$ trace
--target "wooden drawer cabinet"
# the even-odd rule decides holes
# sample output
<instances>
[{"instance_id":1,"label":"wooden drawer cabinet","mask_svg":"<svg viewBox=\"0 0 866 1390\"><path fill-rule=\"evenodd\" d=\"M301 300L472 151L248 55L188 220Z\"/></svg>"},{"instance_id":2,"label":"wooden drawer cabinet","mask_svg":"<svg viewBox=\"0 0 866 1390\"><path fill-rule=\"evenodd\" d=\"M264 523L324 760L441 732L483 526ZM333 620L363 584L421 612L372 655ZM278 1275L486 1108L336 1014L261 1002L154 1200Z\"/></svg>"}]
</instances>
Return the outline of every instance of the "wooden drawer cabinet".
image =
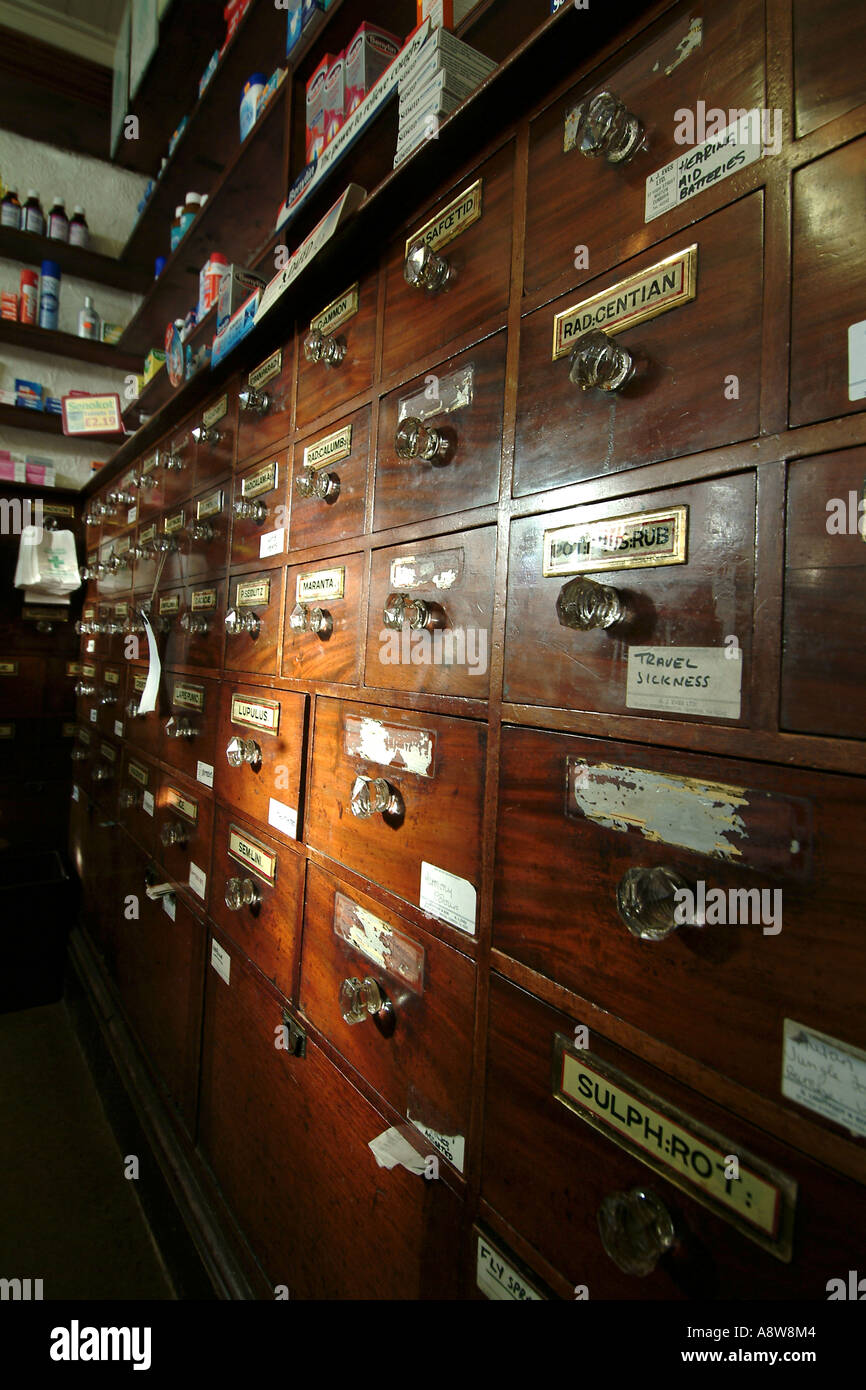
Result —
<instances>
[{"instance_id":1,"label":"wooden drawer cabinet","mask_svg":"<svg viewBox=\"0 0 866 1390\"><path fill-rule=\"evenodd\" d=\"M242 820L231 810L219 806L216 816L213 855L213 884L211 896L211 914L216 922L287 998L293 996L295 974L299 957L303 900L304 860L300 855L261 830Z\"/></svg>"},{"instance_id":2,"label":"wooden drawer cabinet","mask_svg":"<svg viewBox=\"0 0 866 1390\"><path fill-rule=\"evenodd\" d=\"M494 946L529 967L744 1085L781 1103L784 1020L791 1019L857 1048L866 1046L866 1027L857 1000L864 964L861 873L846 847L866 823L866 808L856 779L591 739L508 728L504 729L495 885Z\"/></svg>"},{"instance_id":3,"label":"wooden drawer cabinet","mask_svg":"<svg viewBox=\"0 0 866 1390\"><path fill-rule=\"evenodd\" d=\"M223 683L220 694L220 712L216 746L215 788L218 799L282 837L293 841L300 838L305 747L307 695L236 683Z\"/></svg>"},{"instance_id":4,"label":"wooden drawer cabinet","mask_svg":"<svg viewBox=\"0 0 866 1390\"><path fill-rule=\"evenodd\" d=\"M292 550L354 537L363 533L366 495L369 468L370 408L365 407L331 426L323 433L316 433L295 443L293 450L292 479L289 496L290 521L289 542Z\"/></svg>"},{"instance_id":5,"label":"wooden drawer cabinet","mask_svg":"<svg viewBox=\"0 0 866 1390\"><path fill-rule=\"evenodd\" d=\"M514 486L516 496L751 437L758 433L763 261L763 193L758 191L528 316L522 321ZM605 332L615 346L606 348L598 374L590 351L571 367L571 341L579 342L584 330ZM626 348L634 375L619 389L611 386L628 367L610 355ZM672 307L638 323L628 317L662 301ZM607 387L575 385L569 377L572 370L584 381L607 380ZM695 299L687 300L690 281L696 289ZM613 375L604 376L605 363L613 363Z\"/></svg>"},{"instance_id":6,"label":"wooden drawer cabinet","mask_svg":"<svg viewBox=\"0 0 866 1390\"><path fill-rule=\"evenodd\" d=\"M797 170L793 176L793 243L790 425L795 426L863 410L866 397L866 369L863 365L866 312L866 270L861 253L861 234L866 211L866 135Z\"/></svg>"},{"instance_id":7,"label":"wooden drawer cabinet","mask_svg":"<svg viewBox=\"0 0 866 1390\"><path fill-rule=\"evenodd\" d=\"M237 566L253 563L278 566L284 562L287 528L287 455L273 455L236 476L233 489L232 518L231 564Z\"/></svg>"},{"instance_id":8,"label":"wooden drawer cabinet","mask_svg":"<svg viewBox=\"0 0 866 1390\"><path fill-rule=\"evenodd\" d=\"M460 181L404 229L388 253L386 265L383 370L385 376L459 338L469 336L475 327L506 311L511 270L514 147L512 142ZM414 248L427 248L423 256Z\"/></svg>"},{"instance_id":9,"label":"wooden drawer cabinet","mask_svg":"<svg viewBox=\"0 0 866 1390\"><path fill-rule=\"evenodd\" d=\"M418 1127L460 1172L464 1172L468 1130L475 981L472 961L312 864L308 869L301 976L300 1007L307 1018L334 1043L343 1056L399 1111Z\"/></svg>"},{"instance_id":10,"label":"wooden drawer cabinet","mask_svg":"<svg viewBox=\"0 0 866 1390\"><path fill-rule=\"evenodd\" d=\"M226 635L224 664L228 670L249 672L262 675L276 675L281 634L283 579L281 571L263 572L231 576L229 584L229 605L225 622Z\"/></svg>"},{"instance_id":11,"label":"wooden drawer cabinet","mask_svg":"<svg viewBox=\"0 0 866 1390\"><path fill-rule=\"evenodd\" d=\"M383 530L496 502L499 492L506 344L504 331L468 351L429 367L424 373L390 393L381 403L376 471L374 529Z\"/></svg>"},{"instance_id":12,"label":"wooden drawer cabinet","mask_svg":"<svg viewBox=\"0 0 866 1390\"><path fill-rule=\"evenodd\" d=\"M488 696L496 540L495 527L486 527L375 551L372 557L365 671L365 685L428 693L456 695L484 699Z\"/></svg>"},{"instance_id":13,"label":"wooden drawer cabinet","mask_svg":"<svg viewBox=\"0 0 866 1390\"><path fill-rule=\"evenodd\" d=\"M496 975L492 976L482 1197L560 1272L577 1297L599 1299L826 1299L827 1278L855 1266L865 1198L863 1189L816 1164L587 1030L588 1048L575 1049L575 1018L547 1007ZM652 1235L644 1246L628 1236L650 1212ZM738 1158L738 1180L723 1176L728 1155Z\"/></svg>"},{"instance_id":14,"label":"wooden drawer cabinet","mask_svg":"<svg viewBox=\"0 0 866 1390\"><path fill-rule=\"evenodd\" d=\"M306 840L313 847L425 910L438 924L445 922L471 937L476 931L476 897L480 873L481 795L486 729L481 725L454 718L319 698L316 703L311 791Z\"/></svg>"},{"instance_id":15,"label":"wooden drawer cabinet","mask_svg":"<svg viewBox=\"0 0 866 1390\"><path fill-rule=\"evenodd\" d=\"M303 429L353 397L369 389L372 382L375 338L378 277L372 274L350 284L337 298L317 312L311 322L299 326L296 424L298 429Z\"/></svg>"},{"instance_id":16,"label":"wooden drawer cabinet","mask_svg":"<svg viewBox=\"0 0 866 1390\"><path fill-rule=\"evenodd\" d=\"M364 573L366 557L359 554L331 557L324 561L288 567L286 573L286 610L281 673L286 678L357 685L359 681L365 607Z\"/></svg>"},{"instance_id":17,"label":"wooden drawer cabinet","mask_svg":"<svg viewBox=\"0 0 866 1390\"><path fill-rule=\"evenodd\" d=\"M577 509L518 520L512 523L504 693L509 702L626 714L650 710L654 717L748 722L755 551L755 476L745 473Z\"/></svg>"},{"instance_id":18,"label":"wooden drawer cabinet","mask_svg":"<svg viewBox=\"0 0 866 1390\"><path fill-rule=\"evenodd\" d=\"M657 27L654 37L637 39L626 59L617 58L601 72L585 79L531 123L525 273L527 294L583 268L584 279L649 246L739 196L743 180L735 175L697 179L693 168L673 171L664 184L665 195L651 201L647 182L697 144L720 133L716 111L739 113L765 109L765 20L762 0L736 0L725 7L677 8L676 17ZM626 110L605 112L603 103L590 104L605 92ZM684 198L682 189L690 184L700 190Z\"/></svg>"},{"instance_id":19,"label":"wooden drawer cabinet","mask_svg":"<svg viewBox=\"0 0 866 1390\"><path fill-rule=\"evenodd\" d=\"M391 1124L332 1065L312 1038L305 1039L304 1056L289 1055L286 1047L275 1047L275 1036L298 1024L278 995L253 973L223 934L213 936L220 970L208 968L202 1065L199 1144L227 1201L240 1222L269 1281L288 1289L291 1299L436 1299L457 1297L458 1284L454 1253L458 1245L462 1203L445 1180L427 1181L399 1165L389 1170L379 1167L368 1145ZM341 1174L336 1185L323 1180L328 1171ZM375 1253L373 1258L357 1259L358 1248ZM238 1125L238 1106L242 1104L246 1121Z\"/></svg>"},{"instance_id":20,"label":"wooden drawer cabinet","mask_svg":"<svg viewBox=\"0 0 866 1390\"><path fill-rule=\"evenodd\" d=\"M782 727L794 731L860 739L866 737L866 693L863 646L860 640L866 606L866 449L858 448L792 462L788 472L781 713Z\"/></svg>"},{"instance_id":21,"label":"wooden drawer cabinet","mask_svg":"<svg viewBox=\"0 0 866 1390\"><path fill-rule=\"evenodd\" d=\"M160 757L162 761L177 769L189 779L207 787L213 787L219 688L215 680L196 676L188 677L166 671L164 678L167 694L167 717L163 718Z\"/></svg>"},{"instance_id":22,"label":"wooden drawer cabinet","mask_svg":"<svg viewBox=\"0 0 866 1390\"><path fill-rule=\"evenodd\" d=\"M242 376L238 388L237 443L237 463L241 464L282 444L292 429L294 388L294 345L292 340Z\"/></svg>"},{"instance_id":23,"label":"wooden drawer cabinet","mask_svg":"<svg viewBox=\"0 0 866 1390\"><path fill-rule=\"evenodd\" d=\"M156 804L154 853L166 877L195 908L205 911L209 905L211 857L214 811L213 800L201 794L201 787L173 774L165 774L161 777Z\"/></svg>"}]
</instances>

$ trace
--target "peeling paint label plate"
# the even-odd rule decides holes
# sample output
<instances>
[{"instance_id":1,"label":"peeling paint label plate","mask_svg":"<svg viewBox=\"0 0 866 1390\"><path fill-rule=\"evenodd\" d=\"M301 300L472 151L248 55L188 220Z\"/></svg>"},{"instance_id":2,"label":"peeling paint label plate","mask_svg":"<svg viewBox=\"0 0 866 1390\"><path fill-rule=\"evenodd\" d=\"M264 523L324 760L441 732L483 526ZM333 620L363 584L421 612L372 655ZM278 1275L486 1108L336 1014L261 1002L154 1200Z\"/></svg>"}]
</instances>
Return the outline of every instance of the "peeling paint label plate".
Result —
<instances>
[{"instance_id":1,"label":"peeling paint label plate","mask_svg":"<svg viewBox=\"0 0 866 1390\"><path fill-rule=\"evenodd\" d=\"M628 650L626 704L628 708L682 713L691 716L736 720L741 717L742 654L738 649L718 648L632 647Z\"/></svg>"},{"instance_id":2,"label":"peeling paint label plate","mask_svg":"<svg viewBox=\"0 0 866 1390\"><path fill-rule=\"evenodd\" d=\"M390 569L390 585L395 590L435 589L441 591L449 590L461 577L464 566L464 549L453 549L416 556L412 555L398 557L392 561Z\"/></svg>"},{"instance_id":3,"label":"peeling paint label plate","mask_svg":"<svg viewBox=\"0 0 866 1390\"><path fill-rule=\"evenodd\" d=\"M786 1018L784 1024L782 1095L846 1129L856 1137L866 1137L866 1052Z\"/></svg>"},{"instance_id":4,"label":"peeling paint label plate","mask_svg":"<svg viewBox=\"0 0 866 1390\"><path fill-rule=\"evenodd\" d=\"M334 903L334 933L355 950L389 974L401 980L415 993L422 993L425 955L422 947L395 929L391 925L340 892L336 892Z\"/></svg>"},{"instance_id":5,"label":"peeling paint label plate","mask_svg":"<svg viewBox=\"0 0 866 1390\"><path fill-rule=\"evenodd\" d=\"M580 757L566 757L566 814L570 817L589 820L603 828L771 874L805 878L811 868L812 814L811 804L804 799L724 784L695 777L679 777L632 766L590 762Z\"/></svg>"},{"instance_id":6,"label":"peeling paint label plate","mask_svg":"<svg viewBox=\"0 0 866 1390\"><path fill-rule=\"evenodd\" d=\"M552 361L556 361L569 353L576 339L591 329L601 329L612 335L645 322L694 299L697 291L697 244L693 244L658 263L563 311L554 317Z\"/></svg>"},{"instance_id":7,"label":"peeling paint label plate","mask_svg":"<svg viewBox=\"0 0 866 1390\"><path fill-rule=\"evenodd\" d=\"M642 1087L614 1067L590 1053L575 1049L563 1034L554 1035L552 1090L555 1099L640 1161L670 1181L782 1261L790 1262L797 1186L793 1180ZM738 1177L731 1176L731 1157L737 1158Z\"/></svg>"},{"instance_id":8,"label":"peeling paint label plate","mask_svg":"<svg viewBox=\"0 0 866 1390\"><path fill-rule=\"evenodd\" d=\"M543 538L543 576L550 577L609 570L677 565L686 562L688 523L688 506L682 505L662 511L651 511L586 523L576 523L545 530Z\"/></svg>"},{"instance_id":9,"label":"peeling paint label plate","mask_svg":"<svg viewBox=\"0 0 866 1390\"><path fill-rule=\"evenodd\" d=\"M433 777L436 737L434 733L422 729L384 723L367 717L346 715L344 723L344 748L347 755L425 777Z\"/></svg>"},{"instance_id":10,"label":"peeling paint label plate","mask_svg":"<svg viewBox=\"0 0 866 1390\"><path fill-rule=\"evenodd\" d=\"M422 420L455 412L471 405L474 399L474 365L469 363L466 367L442 377L428 377L424 390L399 399L398 408L398 423L409 417L414 417Z\"/></svg>"}]
</instances>

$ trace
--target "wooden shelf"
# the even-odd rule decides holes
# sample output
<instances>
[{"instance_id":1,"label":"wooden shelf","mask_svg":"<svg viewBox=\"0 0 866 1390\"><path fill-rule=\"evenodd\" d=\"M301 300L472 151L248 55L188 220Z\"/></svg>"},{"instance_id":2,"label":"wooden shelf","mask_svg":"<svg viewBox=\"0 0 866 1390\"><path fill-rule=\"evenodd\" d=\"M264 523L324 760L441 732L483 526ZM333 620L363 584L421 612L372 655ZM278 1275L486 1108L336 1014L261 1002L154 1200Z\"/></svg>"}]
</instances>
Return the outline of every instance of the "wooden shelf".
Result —
<instances>
[{"instance_id":1,"label":"wooden shelf","mask_svg":"<svg viewBox=\"0 0 866 1390\"><path fill-rule=\"evenodd\" d=\"M286 9L277 9L271 0L253 0L220 64L201 97L191 109L188 124L137 221L122 252L122 263L149 270L152 277L155 257L170 254L170 229L176 207L184 202L188 189L210 195L218 179L240 151L239 110L241 87L251 72L262 69L268 77L277 66L285 63Z\"/></svg>"},{"instance_id":2,"label":"wooden shelf","mask_svg":"<svg viewBox=\"0 0 866 1390\"><path fill-rule=\"evenodd\" d=\"M52 260L60 265L62 274L137 294L145 294L149 287L149 279L146 273L117 259L30 232L4 227L0 229L0 257L16 261L28 266L39 266L43 260Z\"/></svg>"},{"instance_id":3,"label":"wooden shelf","mask_svg":"<svg viewBox=\"0 0 866 1390\"><path fill-rule=\"evenodd\" d=\"M126 372L141 372L142 359L112 344L81 338L76 335L0 319L0 344L48 355L70 358Z\"/></svg>"},{"instance_id":4,"label":"wooden shelf","mask_svg":"<svg viewBox=\"0 0 866 1390\"><path fill-rule=\"evenodd\" d=\"M213 52L221 46L225 35L222 5L210 0L173 0L160 22L158 46L134 96L128 106L128 114L137 115L139 122L139 139L128 140L121 134L113 159L120 167L151 176L159 167L160 160L167 152L170 138L185 114L191 111L198 99L198 83Z\"/></svg>"},{"instance_id":5,"label":"wooden shelf","mask_svg":"<svg viewBox=\"0 0 866 1390\"><path fill-rule=\"evenodd\" d=\"M0 429L7 428L30 431L64 437L63 432L62 416L47 412L5 405L0 405ZM75 435L74 439L81 439L110 445L116 442L115 436L97 435Z\"/></svg>"},{"instance_id":6,"label":"wooden shelf","mask_svg":"<svg viewBox=\"0 0 866 1390\"><path fill-rule=\"evenodd\" d=\"M167 324L184 316L198 300L200 270L212 251L219 251L230 261L245 265L272 230L280 200L282 169L282 126L284 121L287 79L220 177L207 202L173 254L149 294L125 330L120 341L121 349L144 355L153 346L163 346ZM268 201L268 190L274 190L273 205ZM259 207L258 217L251 213L251 208Z\"/></svg>"}]
</instances>

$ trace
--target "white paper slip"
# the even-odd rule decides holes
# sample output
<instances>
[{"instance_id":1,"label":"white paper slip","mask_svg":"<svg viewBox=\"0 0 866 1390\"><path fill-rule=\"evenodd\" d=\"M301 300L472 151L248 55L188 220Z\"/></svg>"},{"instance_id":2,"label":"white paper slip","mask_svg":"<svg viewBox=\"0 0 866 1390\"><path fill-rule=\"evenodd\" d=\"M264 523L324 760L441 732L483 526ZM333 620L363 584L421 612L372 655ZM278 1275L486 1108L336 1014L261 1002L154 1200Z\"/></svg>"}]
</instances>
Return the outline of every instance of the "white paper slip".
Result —
<instances>
[{"instance_id":1,"label":"white paper slip","mask_svg":"<svg viewBox=\"0 0 866 1390\"><path fill-rule=\"evenodd\" d=\"M866 1136L866 1053L789 1019L784 1019L782 1094L787 1098L842 1126L858 1137Z\"/></svg>"},{"instance_id":2,"label":"white paper slip","mask_svg":"<svg viewBox=\"0 0 866 1390\"><path fill-rule=\"evenodd\" d=\"M297 810L272 798L269 803L268 823L291 838L297 838Z\"/></svg>"},{"instance_id":3,"label":"white paper slip","mask_svg":"<svg viewBox=\"0 0 866 1390\"><path fill-rule=\"evenodd\" d=\"M191 862L189 872L189 885L203 901L206 896L206 875L198 866Z\"/></svg>"},{"instance_id":4,"label":"white paper slip","mask_svg":"<svg viewBox=\"0 0 866 1390\"><path fill-rule=\"evenodd\" d=\"M369 1142L369 1146L379 1166L390 1169L400 1164L411 1173L418 1175L424 1174L426 1169L425 1157L419 1154L397 1128L391 1127Z\"/></svg>"},{"instance_id":5,"label":"white paper slip","mask_svg":"<svg viewBox=\"0 0 866 1390\"><path fill-rule=\"evenodd\" d=\"M200 761L197 761L197 780L207 787L212 788L213 784L214 771L213 766Z\"/></svg>"},{"instance_id":6,"label":"white paper slip","mask_svg":"<svg viewBox=\"0 0 866 1390\"><path fill-rule=\"evenodd\" d=\"M149 816L153 817L155 812L155 802L153 794L148 791L143 791L142 803L143 809Z\"/></svg>"},{"instance_id":7,"label":"white paper slip","mask_svg":"<svg viewBox=\"0 0 866 1390\"><path fill-rule=\"evenodd\" d=\"M134 506L129 508L127 514L127 524L130 525L136 521L137 517L137 507Z\"/></svg>"},{"instance_id":8,"label":"white paper slip","mask_svg":"<svg viewBox=\"0 0 866 1390\"><path fill-rule=\"evenodd\" d=\"M115 736L119 738L123 738L123 724L119 721L114 721L114 730Z\"/></svg>"},{"instance_id":9,"label":"white paper slip","mask_svg":"<svg viewBox=\"0 0 866 1390\"><path fill-rule=\"evenodd\" d=\"M848 332L848 398L852 401L866 398L866 319L850 326Z\"/></svg>"},{"instance_id":10,"label":"white paper slip","mask_svg":"<svg viewBox=\"0 0 866 1390\"><path fill-rule=\"evenodd\" d=\"M176 915L176 900L172 893L163 897L161 901L163 909L171 921L175 921Z\"/></svg>"},{"instance_id":11,"label":"white paper slip","mask_svg":"<svg viewBox=\"0 0 866 1390\"><path fill-rule=\"evenodd\" d=\"M747 113L741 122L735 122L720 133L686 150L667 165L647 176L645 192L645 222L651 221L757 160L762 155L763 139L762 112L754 111Z\"/></svg>"},{"instance_id":12,"label":"white paper slip","mask_svg":"<svg viewBox=\"0 0 866 1390\"><path fill-rule=\"evenodd\" d=\"M230 984L230 956L223 949L216 940L212 940L211 947L211 966L220 976L226 984Z\"/></svg>"},{"instance_id":13,"label":"white paper slip","mask_svg":"<svg viewBox=\"0 0 866 1390\"><path fill-rule=\"evenodd\" d=\"M444 1135L433 1129L409 1113L408 1119L427 1139L437 1151L441 1154L460 1172L464 1172L465 1154L465 1137L461 1135Z\"/></svg>"},{"instance_id":14,"label":"white paper slip","mask_svg":"<svg viewBox=\"0 0 866 1390\"><path fill-rule=\"evenodd\" d=\"M468 881L426 862L422 862L419 902L421 909L471 935L475 935L477 893L475 887Z\"/></svg>"},{"instance_id":15,"label":"white paper slip","mask_svg":"<svg viewBox=\"0 0 866 1390\"><path fill-rule=\"evenodd\" d=\"M97 713L96 709L91 709L89 712L89 718L90 722L95 723L97 722Z\"/></svg>"},{"instance_id":16,"label":"white paper slip","mask_svg":"<svg viewBox=\"0 0 866 1390\"><path fill-rule=\"evenodd\" d=\"M145 686L139 701L138 712L144 714L152 712L156 709L156 705L161 673L161 664L156 641L150 623L146 614L142 613L148 645L149 663ZM158 580L164 558L163 554L160 558L160 569L157 576Z\"/></svg>"},{"instance_id":17,"label":"white paper slip","mask_svg":"<svg viewBox=\"0 0 866 1390\"><path fill-rule=\"evenodd\" d=\"M479 1236L477 1243L476 1274L477 1287L492 1301L545 1301L542 1295L526 1280L521 1276L492 1243Z\"/></svg>"},{"instance_id":18,"label":"white paper slip","mask_svg":"<svg viewBox=\"0 0 866 1390\"><path fill-rule=\"evenodd\" d=\"M72 789L71 796L73 801L79 801L80 797L79 789L77 785L73 784Z\"/></svg>"},{"instance_id":19,"label":"white paper slip","mask_svg":"<svg viewBox=\"0 0 866 1390\"><path fill-rule=\"evenodd\" d=\"M628 653L626 706L630 708L676 712L723 719L739 719L741 710L742 654L738 649L723 648L631 647Z\"/></svg>"},{"instance_id":20,"label":"white paper slip","mask_svg":"<svg viewBox=\"0 0 866 1390\"><path fill-rule=\"evenodd\" d=\"M285 540L285 528L280 528L260 536L260 559L283 553Z\"/></svg>"}]
</instances>

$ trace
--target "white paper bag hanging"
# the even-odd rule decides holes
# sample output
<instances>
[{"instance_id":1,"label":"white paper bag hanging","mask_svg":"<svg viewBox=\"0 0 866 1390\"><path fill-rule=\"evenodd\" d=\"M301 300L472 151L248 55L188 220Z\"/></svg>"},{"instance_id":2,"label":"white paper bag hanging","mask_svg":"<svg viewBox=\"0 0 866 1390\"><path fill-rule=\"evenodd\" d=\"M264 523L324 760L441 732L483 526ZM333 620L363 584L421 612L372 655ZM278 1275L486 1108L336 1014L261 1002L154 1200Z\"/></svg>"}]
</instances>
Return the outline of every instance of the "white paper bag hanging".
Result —
<instances>
[{"instance_id":1,"label":"white paper bag hanging","mask_svg":"<svg viewBox=\"0 0 866 1390\"><path fill-rule=\"evenodd\" d=\"M14 584L18 588L38 587L47 593L62 595L73 592L81 586L74 536L70 530L52 531L33 526L25 526L22 530Z\"/></svg>"}]
</instances>

